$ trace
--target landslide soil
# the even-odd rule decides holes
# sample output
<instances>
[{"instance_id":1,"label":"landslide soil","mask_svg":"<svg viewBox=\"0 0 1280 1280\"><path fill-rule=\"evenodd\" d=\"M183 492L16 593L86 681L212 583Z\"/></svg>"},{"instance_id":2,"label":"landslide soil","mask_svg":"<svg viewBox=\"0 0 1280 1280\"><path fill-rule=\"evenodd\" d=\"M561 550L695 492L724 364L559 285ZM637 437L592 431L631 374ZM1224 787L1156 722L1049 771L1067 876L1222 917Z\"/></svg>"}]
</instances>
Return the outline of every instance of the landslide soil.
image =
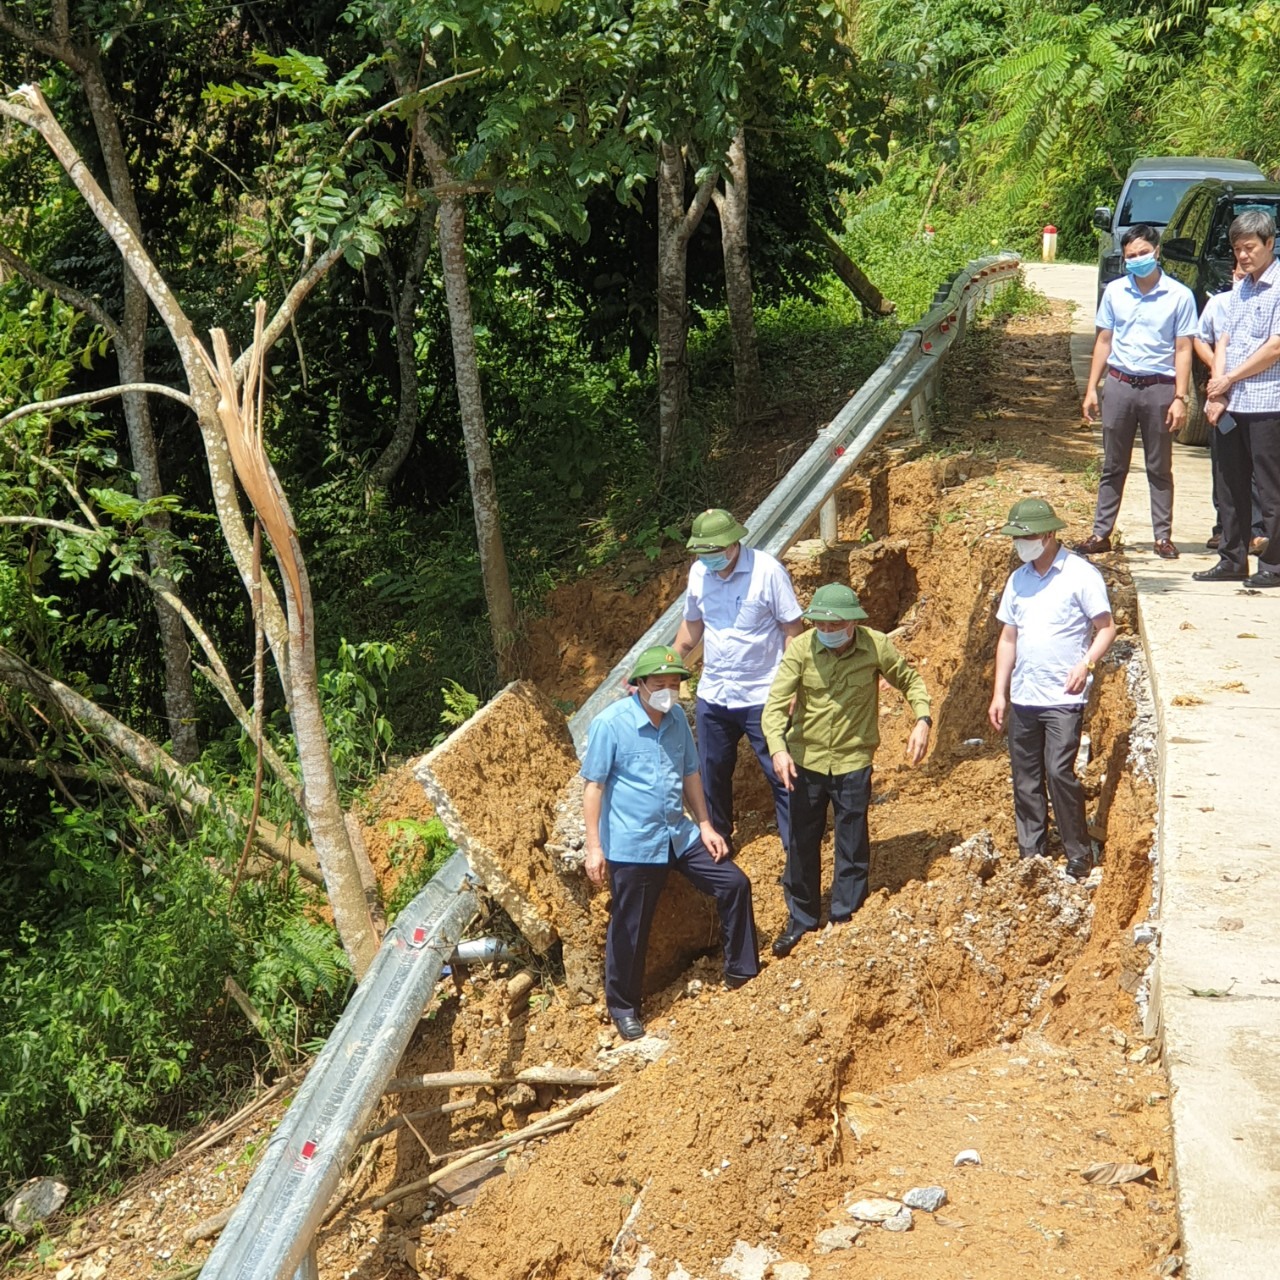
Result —
<instances>
[{"instance_id":1,"label":"landslide soil","mask_svg":"<svg viewBox=\"0 0 1280 1280\"><path fill-rule=\"evenodd\" d=\"M1010 566L1008 543L993 532L1016 497L1044 494L1083 536L1093 501L1082 474L1095 449L1077 419L1062 307L980 329L947 364L934 445L923 451L906 432L889 441L839 499L841 546L789 561L802 597L833 576L851 580L921 671L934 697L935 741L922 768L902 762L910 716L892 692L883 697L872 819L872 897L852 924L813 936L739 992L724 991L710 956L649 1001L649 1028L669 1044L658 1062L614 1067L621 1093L566 1133L513 1151L479 1187L451 1182L451 1201L420 1193L376 1213L368 1201L433 1169L432 1158L535 1120L581 1091L522 1086L454 1091L474 1104L387 1135L351 1177L350 1197L317 1238L322 1276L575 1280L629 1274L642 1251L657 1278L679 1265L709 1279L739 1239L810 1266L815 1276L940 1277L1123 1277L1143 1275L1177 1246L1165 1086L1158 1064L1144 1062L1133 994L1150 957L1130 936L1149 907L1153 801L1148 762L1132 758L1133 598L1121 555L1102 558L1123 640L1099 676L1088 723L1093 752L1085 775L1094 832L1105 845L1101 883L1088 889L1065 881L1058 861L1016 861L1006 752L985 721L995 635L994 604ZM163 1273L206 1257L208 1241L184 1245L183 1231L235 1200L279 1111L264 1110L213 1152L153 1171L63 1230L54 1256L70 1280ZM571 1002L546 964L532 999L509 1011L504 968L441 985L400 1071L481 1068L505 1075L534 1064L593 1067L616 1042L600 1007ZM638 585L635 569L579 581L553 594L535 632L528 674L559 700L579 702L680 587L683 566L669 565ZM762 947L782 928L781 851L756 766L744 758L738 772L738 860L753 880ZM893 1195L929 1182L946 1186L950 1204L903 1236L869 1228L852 1252L815 1255L814 1234L840 1221L850 1194ZM365 835L376 865L387 866L387 822L430 812L405 771L386 780L369 805ZM1081 1168L1105 1160L1153 1165L1149 1180L1106 1188L1084 1182ZM982 1166L953 1168L955 1153L978 1149ZM444 1096L408 1094L400 1107L428 1107Z\"/></svg>"}]
</instances>

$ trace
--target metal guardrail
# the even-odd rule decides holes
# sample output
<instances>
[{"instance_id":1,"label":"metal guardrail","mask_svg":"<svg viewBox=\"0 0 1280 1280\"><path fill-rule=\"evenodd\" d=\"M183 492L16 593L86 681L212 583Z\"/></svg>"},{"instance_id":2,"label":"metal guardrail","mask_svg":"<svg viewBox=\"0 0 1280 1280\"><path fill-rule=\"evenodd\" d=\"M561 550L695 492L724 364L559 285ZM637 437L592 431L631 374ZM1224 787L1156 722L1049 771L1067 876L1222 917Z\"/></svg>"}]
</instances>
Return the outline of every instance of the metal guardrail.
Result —
<instances>
[{"instance_id":1,"label":"metal guardrail","mask_svg":"<svg viewBox=\"0 0 1280 1280\"><path fill-rule=\"evenodd\" d=\"M903 407L909 405L918 431L927 435L927 403L939 359L954 344L963 338L968 323L982 303L1013 281L1021 265L1018 255L1006 253L973 261L937 291L932 307L917 324L904 331L895 347L744 524L750 529L747 544L779 557L818 514L876 438ZM623 695L625 681L639 654L647 647L670 641L678 628L684 607L681 595L633 645L597 689L569 719L569 727L579 754L584 750L589 723L603 709Z\"/></svg>"},{"instance_id":2,"label":"metal guardrail","mask_svg":"<svg viewBox=\"0 0 1280 1280\"><path fill-rule=\"evenodd\" d=\"M401 913L271 1140L235 1211L201 1271L202 1280L281 1280L292 1275L311 1280L317 1275L311 1242L385 1085L398 1064L444 966L479 905L465 857L456 853Z\"/></svg>"},{"instance_id":3,"label":"metal guardrail","mask_svg":"<svg viewBox=\"0 0 1280 1280\"><path fill-rule=\"evenodd\" d=\"M318 1280L312 1241L355 1146L398 1063L446 961L479 907L464 854L456 853L401 914L271 1140L234 1213L201 1271L201 1280ZM927 430L927 397L938 359L958 339L981 302L1013 279L1020 265L1016 255L1004 254L972 263L939 290L930 311L902 336L885 360L749 518L750 545L780 556L810 523L886 425L909 402L918 430ZM568 723L581 752L591 718L623 692L622 684L640 650L674 636L683 607L681 598L651 626Z\"/></svg>"}]
</instances>

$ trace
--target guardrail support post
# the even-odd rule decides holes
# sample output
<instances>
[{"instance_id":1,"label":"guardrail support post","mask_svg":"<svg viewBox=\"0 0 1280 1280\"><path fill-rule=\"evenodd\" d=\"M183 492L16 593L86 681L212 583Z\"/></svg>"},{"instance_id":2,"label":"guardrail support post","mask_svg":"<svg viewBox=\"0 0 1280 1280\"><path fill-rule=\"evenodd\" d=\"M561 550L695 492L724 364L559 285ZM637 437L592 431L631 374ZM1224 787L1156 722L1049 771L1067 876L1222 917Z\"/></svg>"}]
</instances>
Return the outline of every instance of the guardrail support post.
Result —
<instances>
[{"instance_id":1,"label":"guardrail support post","mask_svg":"<svg viewBox=\"0 0 1280 1280\"><path fill-rule=\"evenodd\" d=\"M295 1273L294 1280L319 1280L319 1274L314 1242L312 1242L303 1260Z\"/></svg>"},{"instance_id":2,"label":"guardrail support post","mask_svg":"<svg viewBox=\"0 0 1280 1280\"><path fill-rule=\"evenodd\" d=\"M822 542L828 547L834 546L838 541L838 516L836 495L833 493L821 506L819 516L819 531Z\"/></svg>"},{"instance_id":3,"label":"guardrail support post","mask_svg":"<svg viewBox=\"0 0 1280 1280\"><path fill-rule=\"evenodd\" d=\"M926 392L923 388L911 398L910 405L911 417L917 438L923 441L931 439L931 425L929 419Z\"/></svg>"}]
</instances>

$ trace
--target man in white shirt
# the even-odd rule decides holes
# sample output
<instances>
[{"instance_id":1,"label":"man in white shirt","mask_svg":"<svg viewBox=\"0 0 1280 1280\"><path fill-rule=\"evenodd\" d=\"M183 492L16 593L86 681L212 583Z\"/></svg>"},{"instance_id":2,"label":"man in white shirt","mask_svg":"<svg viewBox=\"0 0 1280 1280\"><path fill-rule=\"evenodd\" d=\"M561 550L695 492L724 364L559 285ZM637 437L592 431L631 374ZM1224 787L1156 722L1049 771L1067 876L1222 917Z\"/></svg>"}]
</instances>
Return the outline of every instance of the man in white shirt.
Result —
<instances>
[{"instance_id":1,"label":"man in white shirt","mask_svg":"<svg viewBox=\"0 0 1280 1280\"><path fill-rule=\"evenodd\" d=\"M1003 627L997 642L994 687L988 717L998 732L1008 728L1019 856L1036 857L1046 853L1047 822L1046 785L1067 859L1067 874L1078 881L1088 876L1093 862L1081 784L1075 772L1084 712L1093 670L1115 640L1116 630L1103 577L1094 566L1061 546L1055 532L1066 526L1046 500L1027 497L1014 505L1001 532L1012 538L1021 564L1008 579L996 614Z\"/></svg>"},{"instance_id":2,"label":"man in white shirt","mask_svg":"<svg viewBox=\"0 0 1280 1280\"><path fill-rule=\"evenodd\" d=\"M672 647L684 658L701 642L703 646L702 672L698 682L695 719L701 778L712 825L729 842L733 835L733 775L739 743L745 733L772 789L779 836L786 851L789 841L788 792L777 776L761 728L761 714L785 646L802 631L801 610L785 568L772 556L741 544L749 532L725 509L708 509L695 518L687 547L697 556L690 570L683 618Z\"/></svg>"}]
</instances>

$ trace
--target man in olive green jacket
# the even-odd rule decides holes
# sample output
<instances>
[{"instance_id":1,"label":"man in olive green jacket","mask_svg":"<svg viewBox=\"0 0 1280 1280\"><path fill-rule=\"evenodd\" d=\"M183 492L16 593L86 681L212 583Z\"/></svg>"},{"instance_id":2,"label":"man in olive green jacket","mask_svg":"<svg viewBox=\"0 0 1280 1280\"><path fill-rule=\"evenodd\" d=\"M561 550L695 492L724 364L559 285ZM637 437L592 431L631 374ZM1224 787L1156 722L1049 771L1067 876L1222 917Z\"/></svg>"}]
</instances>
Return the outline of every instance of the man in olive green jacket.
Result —
<instances>
[{"instance_id":1,"label":"man in olive green jacket","mask_svg":"<svg viewBox=\"0 0 1280 1280\"><path fill-rule=\"evenodd\" d=\"M873 756L879 742L878 697L880 676L903 694L917 718L905 750L913 766L924 758L931 728L929 697L921 678L881 632L859 625L867 616L853 590L842 583L819 587L803 616L815 626L793 641L783 656L762 714L762 728L777 775L790 792L791 828L783 885L789 911L788 928L772 943L773 954L785 958L805 933L818 928L821 892L820 850L830 802L835 822L835 866L830 905L831 922L847 922L867 897L870 854L867 820Z\"/></svg>"}]
</instances>

